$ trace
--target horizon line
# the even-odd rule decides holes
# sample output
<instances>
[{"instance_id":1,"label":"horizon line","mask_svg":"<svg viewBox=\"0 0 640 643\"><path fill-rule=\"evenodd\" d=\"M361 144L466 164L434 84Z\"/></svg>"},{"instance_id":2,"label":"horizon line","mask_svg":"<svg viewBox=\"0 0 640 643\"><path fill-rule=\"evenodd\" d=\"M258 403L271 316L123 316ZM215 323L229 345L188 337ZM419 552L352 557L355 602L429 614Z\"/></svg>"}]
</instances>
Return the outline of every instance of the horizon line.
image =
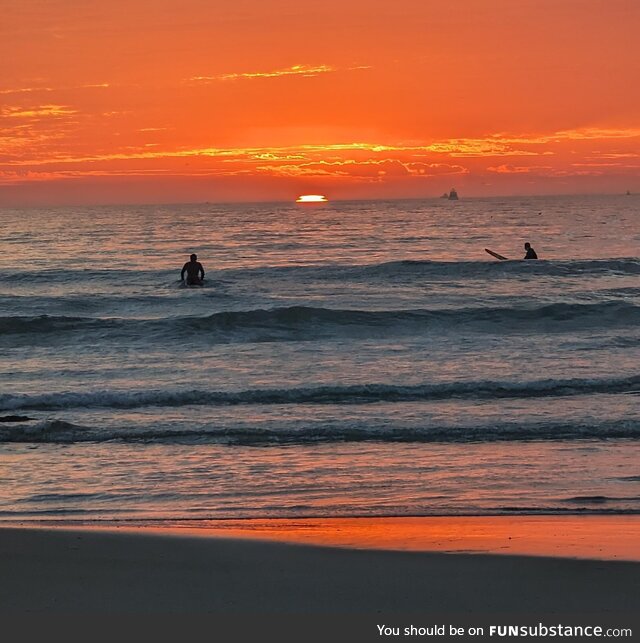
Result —
<instances>
[{"instance_id":1,"label":"horizon line","mask_svg":"<svg viewBox=\"0 0 640 643\"><path fill-rule=\"evenodd\" d=\"M75 207L114 207L169 206L204 205L251 205L268 204L289 205L302 207L306 204L296 203L295 197L290 199L270 199L240 200L234 201L228 200L218 201L214 200L174 201L151 201L95 203L88 202L26 205L20 205L0 204L0 210L20 210L55 209ZM515 194L503 195L499 194L487 195L472 194L459 197L458 203L468 200L509 199L525 198L576 197L637 196L640 192L628 192L588 192L521 194ZM410 197L369 198L343 198L329 199L321 205L327 206L336 203L354 203L420 201L445 201L442 194L438 196Z\"/></svg>"}]
</instances>

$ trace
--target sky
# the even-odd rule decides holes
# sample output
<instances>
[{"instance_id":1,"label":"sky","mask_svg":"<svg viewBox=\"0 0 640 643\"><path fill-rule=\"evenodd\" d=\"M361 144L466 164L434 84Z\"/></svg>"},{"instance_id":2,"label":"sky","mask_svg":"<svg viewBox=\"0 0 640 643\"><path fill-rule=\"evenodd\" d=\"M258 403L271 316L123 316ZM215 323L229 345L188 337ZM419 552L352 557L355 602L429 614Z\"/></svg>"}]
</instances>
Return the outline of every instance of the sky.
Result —
<instances>
[{"instance_id":1,"label":"sky","mask_svg":"<svg viewBox=\"0 0 640 643\"><path fill-rule=\"evenodd\" d=\"M125 0L94 3L83 0L0 0L0 206L70 204L293 200L303 193L326 194L329 199L433 198L454 187L463 196L577 193L616 193L640 190L640 2L633 0Z\"/></svg>"}]
</instances>

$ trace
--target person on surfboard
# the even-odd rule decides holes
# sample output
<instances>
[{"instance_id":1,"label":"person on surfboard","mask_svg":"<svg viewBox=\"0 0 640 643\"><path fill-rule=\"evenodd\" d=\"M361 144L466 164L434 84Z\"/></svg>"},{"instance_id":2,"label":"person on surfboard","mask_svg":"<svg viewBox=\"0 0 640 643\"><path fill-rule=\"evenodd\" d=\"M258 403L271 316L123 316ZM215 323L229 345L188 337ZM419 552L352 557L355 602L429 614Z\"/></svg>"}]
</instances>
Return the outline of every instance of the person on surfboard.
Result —
<instances>
[{"instance_id":1,"label":"person on surfboard","mask_svg":"<svg viewBox=\"0 0 640 643\"><path fill-rule=\"evenodd\" d=\"M526 253L525 257L522 259L538 259L537 253L535 251L531 246L529 242L526 242L524 245ZM506 261L510 258L501 255L485 247L485 251L493 257L502 261Z\"/></svg>"},{"instance_id":2,"label":"person on surfboard","mask_svg":"<svg viewBox=\"0 0 640 643\"><path fill-rule=\"evenodd\" d=\"M190 254L190 261L184 264L181 273L181 280L185 280L185 272L187 276L186 281L186 285L202 285L205 273L202 264L197 261L197 254Z\"/></svg>"}]
</instances>

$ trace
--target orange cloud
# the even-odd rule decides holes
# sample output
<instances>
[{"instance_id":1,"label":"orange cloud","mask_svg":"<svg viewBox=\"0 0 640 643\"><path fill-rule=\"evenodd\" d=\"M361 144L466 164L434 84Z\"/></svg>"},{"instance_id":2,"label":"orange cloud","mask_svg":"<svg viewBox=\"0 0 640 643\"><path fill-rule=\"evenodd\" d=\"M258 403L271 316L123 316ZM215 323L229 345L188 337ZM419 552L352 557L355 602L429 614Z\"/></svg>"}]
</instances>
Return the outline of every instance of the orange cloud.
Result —
<instances>
[{"instance_id":1,"label":"orange cloud","mask_svg":"<svg viewBox=\"0 0 640 643\"><path fill-rule=\"evenodd\" d=\"M610 159L615 159L636 158L640 158L640 154L635 152L620 153L614 152L609 153L599 153L589 158Z\"/></svg>"},{"instance_id":2,"label":"orange cloud","mask_svg":"<svg viewBox=\"0 0 640 643\"><path fill-rule=\"evenodd\" d=\"M90 83L81 85L73 86L58 87L56 88L47 86L33 87L24 87L0 89L0 95L7 95L44 92L44 93L59 92L82 89L102 89L112 87L111 83Z\"/></svg>"},{"instance_id":3,"label":"orange cloud","mask_svg":"<svg viewBox=\"0 0 640 643\"><path fill-rule=\"evenodd\" d=\"M299 176L309 176L362 179L379 181L391 177L429 177L441 175L466 174L469 170L459 165L451 165L439 163L426 163L405 161L393 158L375 159L370 158L361 160L349 159L338 161L326 161L322 160L300 164L267 165L256 167L257 171L264 172L274 175L294 177Z\"/></svg>"},{"instance_id":4,"label":"orange cloud","mask_svg":"<svg viewBox=\"0 0 640 643\"><path fill-rule=\"evenodd\" d=\"M515 166L507 164L501 164L503 165L487 167L487 171L502 174L523 174L544 171L548 171L552 169L550 166Z\"/></svg>"},{"instance_id":5,"label":"orange cloud","mask_svg":"<svg viewBox=\"0 0 640 643\"><path fill-rule=\"evenodd\" d=\"M587 128L546 133L514 134L504 132L482 136L396 143L367 141L312 143L276 146L181 146L170 143L177 138L174 126L152 126L131 128L125 137L108 137L99 152L84 143L74 128L95 128L96 121L109 132L114 118L117 126L125 124L129 114L113 112L108 121L94 120L103 116L82 116L82 125L61 118L77 111L64 105L42 105L28 108L6 108L0 115L0 124L20 123L0 130L0 184L13 186L36 182L42 186L48 181L117 180L150 180L157 177L167 181L206 178L223 180L241 177L258 181L285 182L322 189L323 185L372 187L399 185L409 191L411 185L434 185L433 191L440 194L439 178L455 176L459 188L469 180L492 182L489 177L503 181L526 179L527 184L539 181L558 181L581 177L632 176L640 169L627 161L636 156L638 130L633 128L605 129ZM546 164L526 163L543 157ZM124 144L136 135L138 144ZM154 133L152 142L144 135ZM601 159L606 154L614 155L611 159ZM487 159L497 160L488 166Z\"/></svg>"},{"instance_id":6,"label":"orange cloud","mask_svg":"<svg viewBox=\"0 0 640 643\"><path fill-rule=\"evenodd\" d=\"M310 66L312 65L294 65L287 68L269 71L230 73L214 76L195 76L188 79L189 81L199 83L208 83L216 81L224 81L246 79L255 79L276 78L292 76L314 77L323 74L332 73L336 71L333 67L326 65Z\"/></svg>"},{"instance_id":7,"label":"orange cloud","mask_svg":"<svg viewBox=\"0 0 640 643\"><path fill-rule=\"evenodd\" d=\"M27 93L42 92L51 92L55 90L50 87L21 87L19 88L12 88L4 89L0 90L0 95L7 95Z\"/></svg>"},{"instance_id":8,"label":"orange cloud","mask_svg":"<svg viewBox=\"0 0 640 643\"><path fill-rule=\"evenodd\" d=\"M13 106L2 108L1 115L11 118L28 118L55 117L71 115L78 112L66 106L49 104L28 108Z\"/></svg>"}]
</instances>

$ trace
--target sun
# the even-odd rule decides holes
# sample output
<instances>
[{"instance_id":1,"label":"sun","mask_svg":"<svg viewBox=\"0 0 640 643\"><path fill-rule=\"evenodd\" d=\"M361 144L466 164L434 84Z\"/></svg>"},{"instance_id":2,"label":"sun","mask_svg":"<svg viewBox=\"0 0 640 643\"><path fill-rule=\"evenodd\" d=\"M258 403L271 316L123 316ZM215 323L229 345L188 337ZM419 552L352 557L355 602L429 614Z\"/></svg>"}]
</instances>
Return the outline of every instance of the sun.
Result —
<instances>
[{"instance_id":1,"label":"sun","mask_svg":"<svg viewBox=\"0 0 640 643\"><path fill-rule=\"evenodd\" d=\"M297 203L327 203L328 201L324 195L311 194L309 195L303 195L299 196L296 200Z\"/></svg>"}]
</instances>

